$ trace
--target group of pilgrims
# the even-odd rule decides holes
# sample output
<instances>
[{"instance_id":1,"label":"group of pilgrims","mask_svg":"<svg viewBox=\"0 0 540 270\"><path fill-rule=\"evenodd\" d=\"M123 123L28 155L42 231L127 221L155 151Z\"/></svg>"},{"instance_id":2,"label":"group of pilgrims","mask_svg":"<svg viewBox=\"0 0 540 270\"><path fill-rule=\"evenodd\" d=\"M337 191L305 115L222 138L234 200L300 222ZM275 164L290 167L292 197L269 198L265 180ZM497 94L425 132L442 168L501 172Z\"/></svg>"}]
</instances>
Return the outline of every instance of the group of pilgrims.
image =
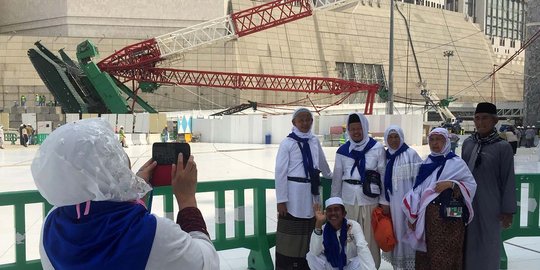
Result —
<instances>
[{"instance_id":1,"label":"group of pilgrims","mask_svg":"<svg viewBox=\"0 0 540 270\"><path fill-rule=\"evenodd\" d=\"M306 108L298 108L292 115L292 131L280 144L276 159L275 180L278 217L276 237L276 269L379 269L382 258L391 263L394 269L499 269L500 231L510 226L516 206L514 186L513 152L509 144L499 138L494 126L497 121L495 104L480 102L475 111L476 131L464 143L461 157L452 151L448 131L441 127L430 131L427 138L431 153L423 160L415 150L407 145L403 129L396 125L389 125L384 132L384 145L369 136L369 121L362 113L352 113L347 117L346 128L349 140L337 149L334 170L330 169L319 140L312 132L313 114ZM396 243L390 251L382 252L372 226L372 214L375 209L382 209L383 214L390 218ZM320 174L332 181L330 198L321 205Z\"/></svg>"}]
</instances>

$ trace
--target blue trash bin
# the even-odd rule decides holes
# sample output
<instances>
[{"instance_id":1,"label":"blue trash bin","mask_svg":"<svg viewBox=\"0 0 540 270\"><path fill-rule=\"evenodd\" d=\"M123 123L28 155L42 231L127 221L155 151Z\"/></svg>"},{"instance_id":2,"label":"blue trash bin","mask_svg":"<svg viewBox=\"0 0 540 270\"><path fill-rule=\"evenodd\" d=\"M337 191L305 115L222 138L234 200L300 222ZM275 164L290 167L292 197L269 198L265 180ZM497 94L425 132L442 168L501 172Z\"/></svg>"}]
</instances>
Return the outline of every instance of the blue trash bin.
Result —
<instances>
[{"instance_id":1,"label":"blue trash bin","mask_svg":"<svg viewBox=\"0 0 540 270\"><path fill-rule=\"evenodd\" d=\"M271 134L266 134L265 137L265 144L271 144Z\"/></svg>"}]
</instances>

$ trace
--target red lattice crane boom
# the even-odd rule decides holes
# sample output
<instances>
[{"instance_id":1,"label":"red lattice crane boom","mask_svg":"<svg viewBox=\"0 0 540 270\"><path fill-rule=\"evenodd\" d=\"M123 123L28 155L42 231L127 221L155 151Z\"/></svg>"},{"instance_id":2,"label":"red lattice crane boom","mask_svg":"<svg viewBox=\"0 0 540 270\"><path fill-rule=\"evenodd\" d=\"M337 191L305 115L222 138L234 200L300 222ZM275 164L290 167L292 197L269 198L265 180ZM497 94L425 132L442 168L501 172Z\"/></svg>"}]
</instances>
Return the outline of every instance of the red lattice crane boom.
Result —
<instances>
[{"instance_id":1,"label":"red lattice crane boom","mask_svg":"<svg viewBox=\"0 0 540 270\"><path fill-rule=\"evenodd\" d=\"M375 95L379 86L332 78L308 77L255 74L184 70L156 67L164 60L181 57L187 52L209 44L233 39L254 33L312 15L314 10L328 8L353 2L353 0L276 0L219 18L134 44L126 47L99 62L97 67L111 75L140 82L151 82L163 84L216 87L238 89L281 91L333 94L352 93L363 91L368 91L366 103L365 114L371 114Z\"/></svg>"}]
</instances>

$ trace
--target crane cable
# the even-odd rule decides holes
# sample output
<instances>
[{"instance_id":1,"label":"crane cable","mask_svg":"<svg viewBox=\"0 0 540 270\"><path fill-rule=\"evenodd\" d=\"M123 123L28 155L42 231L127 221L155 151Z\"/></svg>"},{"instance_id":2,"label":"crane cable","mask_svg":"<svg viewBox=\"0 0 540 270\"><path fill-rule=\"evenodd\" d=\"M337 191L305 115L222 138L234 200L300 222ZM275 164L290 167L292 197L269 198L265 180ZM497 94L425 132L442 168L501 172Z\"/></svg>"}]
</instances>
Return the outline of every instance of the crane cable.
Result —
<instances>
[{"instance_id":1,"label":"crane cable","mask_svg":"<svg viewBox=\"0 0 540 270\"><path fill-rule=\"evenodd\" d=\"M483 77L472 84L474 85L478 85L486 81L487 80L497 72L500 70L514 59L537 39L540 37L540 30L538 30L531 38L524 43L520 49L519 49L501 65L496 69ZM471 85L457 92L456 94L465 91L471 87L473 86Z\"/></svg>"}]
</instances>

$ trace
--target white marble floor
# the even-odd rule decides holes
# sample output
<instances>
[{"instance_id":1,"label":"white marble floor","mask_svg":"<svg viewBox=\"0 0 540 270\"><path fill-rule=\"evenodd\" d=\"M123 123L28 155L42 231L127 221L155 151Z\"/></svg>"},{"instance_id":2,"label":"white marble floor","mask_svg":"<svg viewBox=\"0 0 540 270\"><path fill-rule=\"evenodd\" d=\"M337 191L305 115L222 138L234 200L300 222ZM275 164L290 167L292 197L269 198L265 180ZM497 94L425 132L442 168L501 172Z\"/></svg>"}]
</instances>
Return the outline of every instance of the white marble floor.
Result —
<instances>
[{"instance_id":1,"label":"white marble floor","mask_svg":"<svg viewBox=\"0 0 540 270\"><path fill-rule=\"evenodd\" d=\"M196 143L191 145L193 154L197 163L200 181L207 181L252 178L273 178L274 170L274 162L278 145L215 144L207 143ZM0 193L9 191L36 190L30 171L30 164L37 150L37 146L24 147L7 145L5 150L0 150ZM509 269L536 269L540 264L540 237L513 238L505 243L509 261ZM14 261L14 247L15 235L13 225L13 210L9 207L0 207L0 265ZM27 219L26 223L27 231L26 235L28 258L35 259L39 258L37 249L42 217L40 208L36 205L29 205L26 210ZM517 173L540 173L540 165L537 150L533 148L519 148L515 164ZM221 260L221 269L246 269L249 250L238 249L219 252ZM125 149L132 161L134 170L138 169L151 155L151 146L134 146ZM275 196L273 192L268 192L267 225L269 231L275 231L276 223ZM213 233L214 225L214 207L210 197L207 203L199 204L209 227L209 231ZM246 233L253 232L253 224L249 222L252 213L248 204L251 195L246 194ZM325 147L324 150L331 167L333 166L336 147ZM421 156L425 156L430 152L426 146L415 147ZM227 220L227 234L232 236L233 232L232 220ZM226 200L226 211L233 213L232 200ZM380 269L392 269L390 264L383 262ZM153 209L159 209L160 201L156 199ZM526 211L531 205L522 208L522 216L526 216ZM522 196L519 201L528 203L528 199ZM159 215L164 215L159 211L155 212ZM206 199L203 194L199 199Z\"/></svg>"}]
</instances>

